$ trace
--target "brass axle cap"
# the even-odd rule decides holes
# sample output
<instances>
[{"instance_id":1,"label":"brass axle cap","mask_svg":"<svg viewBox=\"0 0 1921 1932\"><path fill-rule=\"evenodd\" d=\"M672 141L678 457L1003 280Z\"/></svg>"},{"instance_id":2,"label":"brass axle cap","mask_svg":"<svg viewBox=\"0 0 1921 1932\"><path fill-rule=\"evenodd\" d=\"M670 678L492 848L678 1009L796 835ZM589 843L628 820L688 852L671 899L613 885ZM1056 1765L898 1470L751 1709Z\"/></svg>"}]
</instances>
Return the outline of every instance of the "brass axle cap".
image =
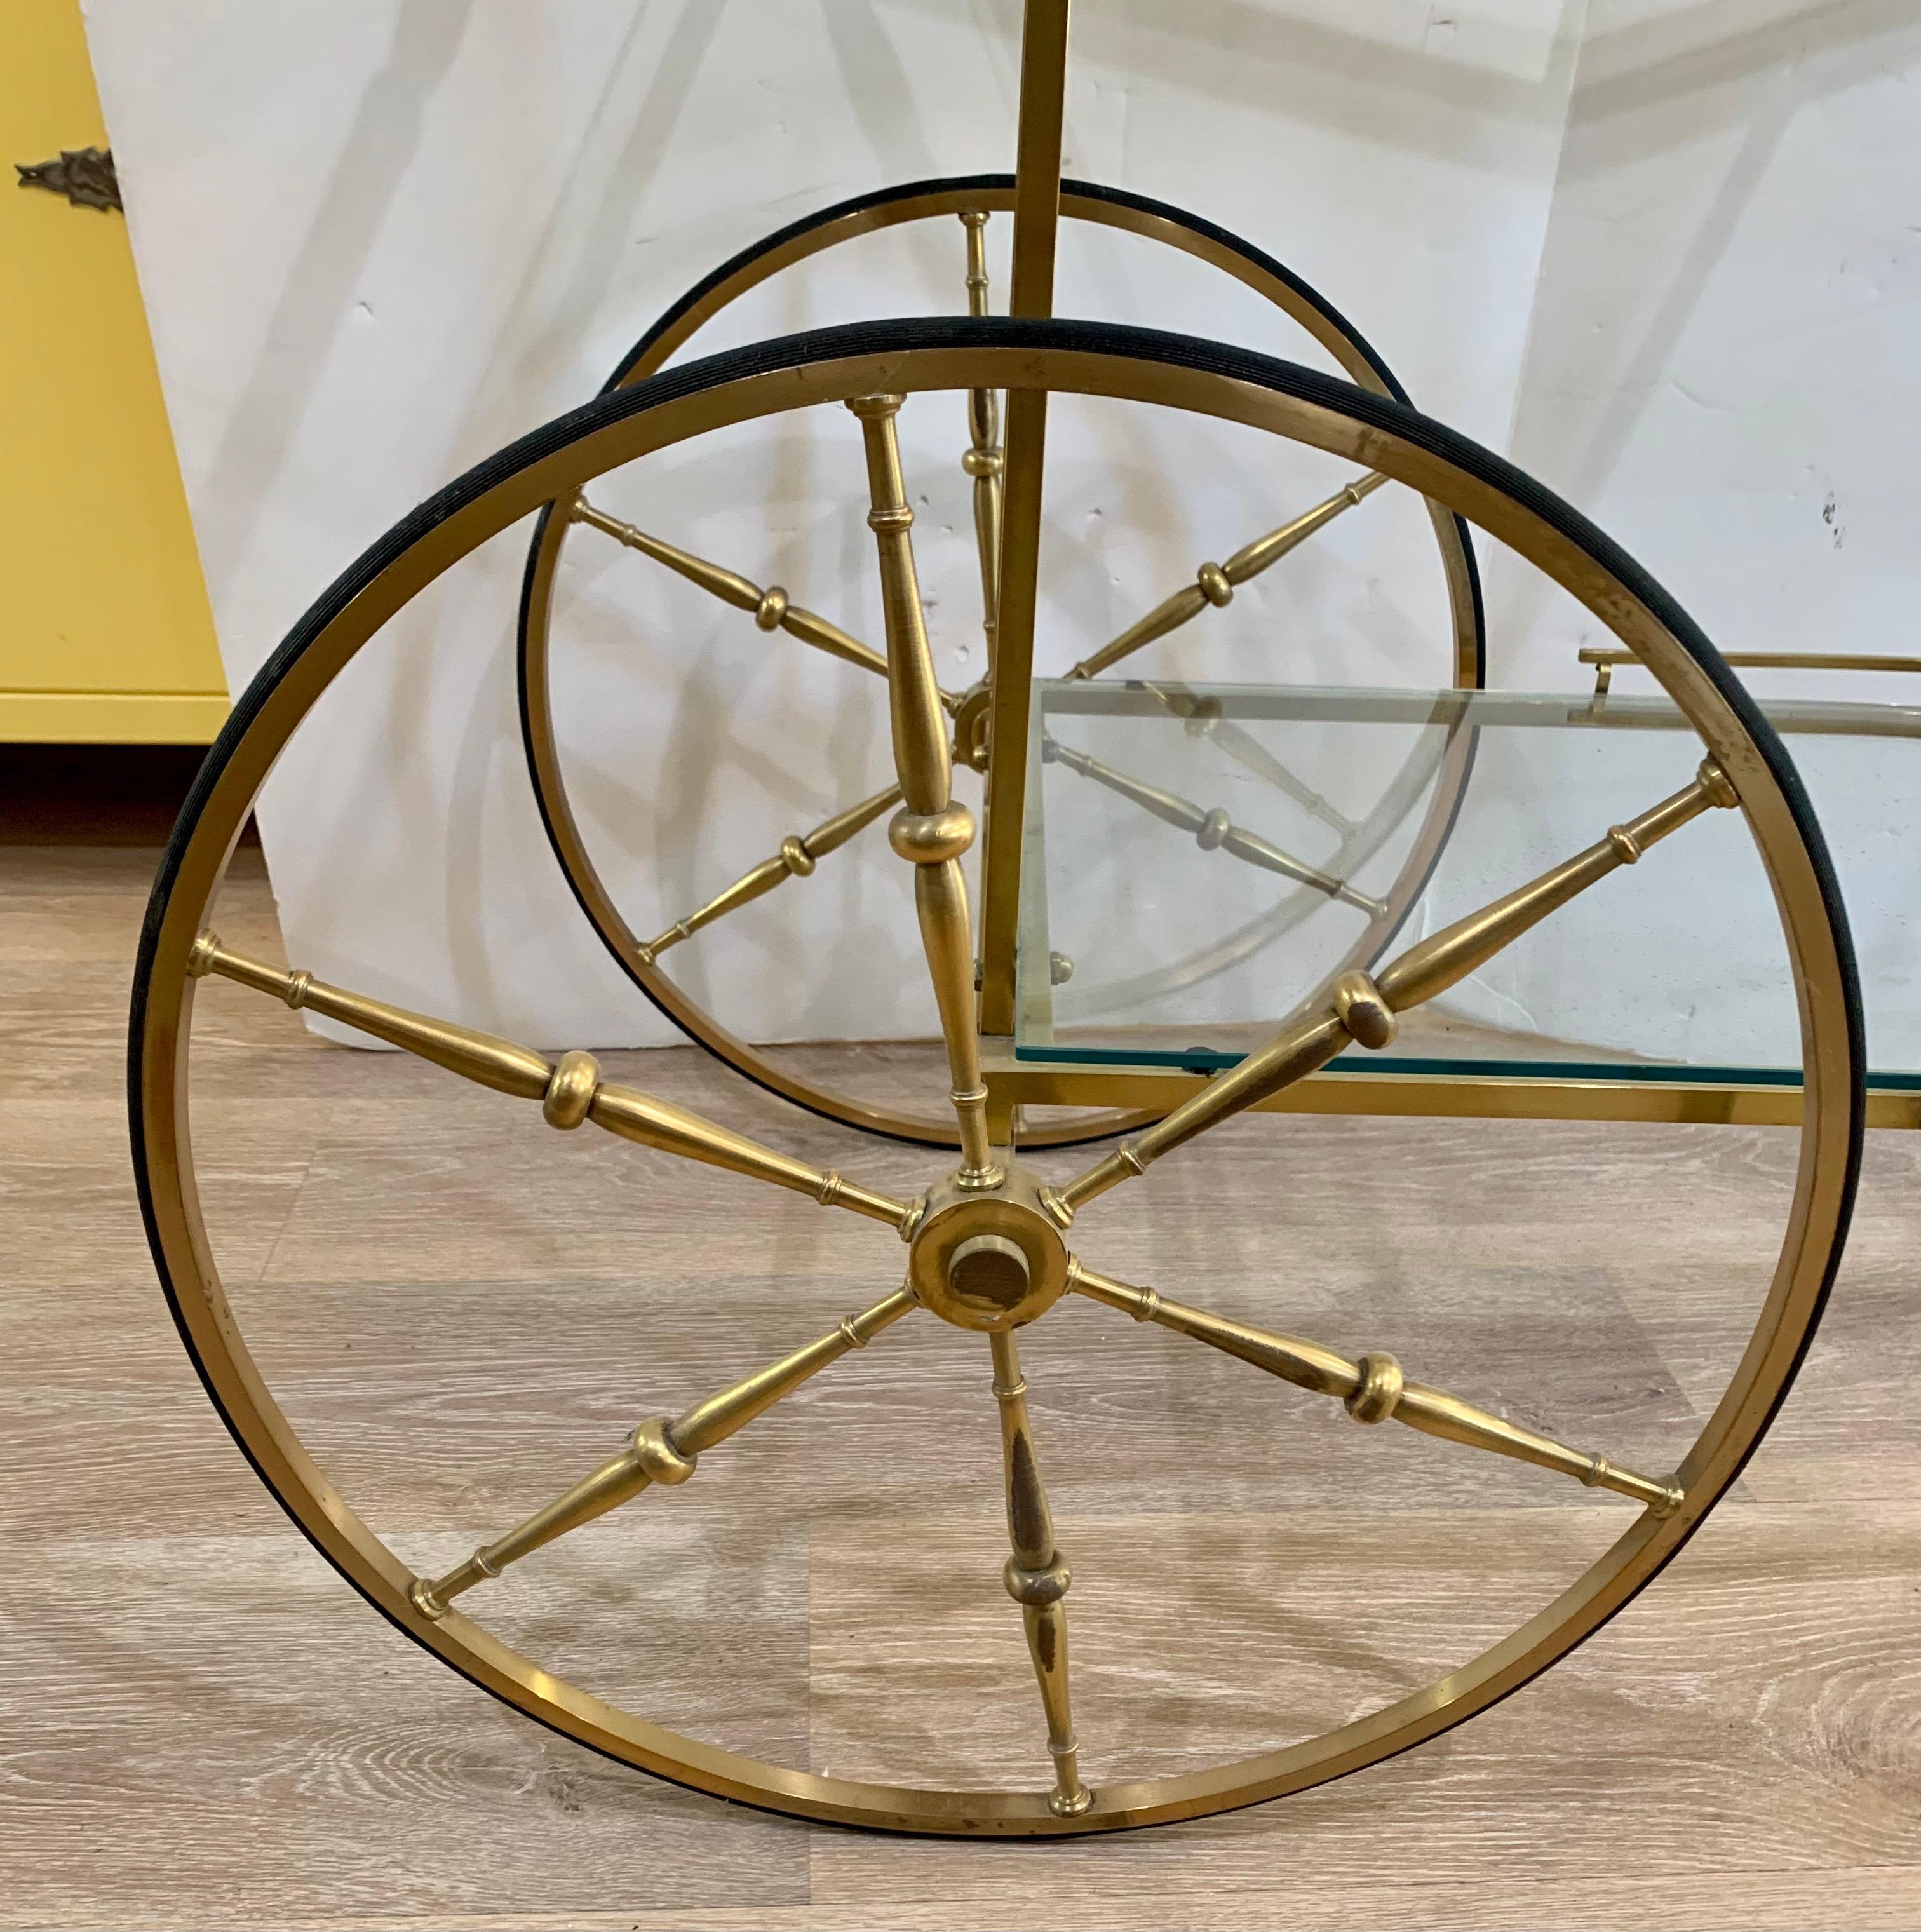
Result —
<instances>
[{"instance_id":1,"label":"brass axle cap","mask_svg":"<svg viewBox=\"0 0 1921 1932\"><path fill-rule=\"evenodd\" d=\"M1049 1309L1067 1288L1069 1258L1059 1217L1048 1206L1053 1190L1013 1157L1011 1149L996 1148L993 1156L1003 1177L991 1190L963 1187L958 1168L928 1190L908 1229L908 1286L924 1307L958 1327L981 1332L1003 1332L1026 1325Z\"/></svg>"}]
</instances>

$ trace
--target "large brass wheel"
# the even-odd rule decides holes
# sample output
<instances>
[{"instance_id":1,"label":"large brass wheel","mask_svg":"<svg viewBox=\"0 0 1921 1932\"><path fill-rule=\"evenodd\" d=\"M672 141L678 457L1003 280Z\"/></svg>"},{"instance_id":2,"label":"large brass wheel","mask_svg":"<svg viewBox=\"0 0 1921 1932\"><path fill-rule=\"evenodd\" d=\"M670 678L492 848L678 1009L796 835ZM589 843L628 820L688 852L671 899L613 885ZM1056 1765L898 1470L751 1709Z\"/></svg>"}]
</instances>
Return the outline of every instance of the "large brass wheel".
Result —
<instances>
[{"instance_id":1,"label":"large brass wheel","mask_svg":"<svg viewBox=\"0 0 1921 1932\"><path fill-rule=\"evenodd\" d=\"M771 342L681 369L587 405L503 451L421 507L338 580L244 693L196 784L158 878L139 952L132 1021L132 1125L136 1171L154 1256L182 1335L215 1402L253 1466L315 1546L400 1630L496 1696L602 1753L718 1796L815 1819L910 1831L997 1835L1102 1831L1194 1816L1302 1790L1409 1748L1483 1709L1564 1657L1657 1575L1733 1482L1793 1380L1837 1263L1852 1198L1863 1115L1860 1010L1845 921L1820 834L1783 748L1726 666L1665 592L1568 506L1489 453L1396 403L1296 367L1187 338L1074 323L981 321L868 325ZM1700 738L1674 737L1674 790L1549 872L1362 973L1134 1141L1077 1173L1037 1174L1025 1149L988 1142L968 978L970 912L958 862L973 828L949 793L949 738L913 584L911 521L894 432L901 397L983 388L1042 391L1203 414L1309 444L1383 473L1467 518L1579 600L1654 673ZM832 410L867 484L889 616L890 692L903 800L889 832L913 872L929 970L940 997L962 1158L910 1200L826 1172L601 1075L586 1053L548 1055L283 970L223 945L213 922L226 859L276 757L334 680L398 610L487 539L614 467L721 428L800 408ZM1639 1472L1406 1375L1396 1360L1240 1323L1103 1273L1101 1198L1348 1046L1384 1046L1403 1013L1446 988L1581 892L1645 891L1649 872L1685 879L1692 820L1738 808L1772 886L1800 1007L1806 1109L1791 1206L1752 1334L1706 1424ZM556 1129L592 1124L664 1154L728 1170L711 1181L733 1214L758 1180L872 1221L873 1299L838 1324L794 1283L796 1352L615 1442L581 1443L580 1480L547 1502L495 1466L504 1532L439 1574L384 1542L291 1426L235 1320L201 1212L188 1088L196 996L213 977L368 1033L510 1098L533 1101ZM1065 1599L1071 1577L1047 1504L1018 1351L1021 1332L1068 1295L1095 1302L1226 1355L1367 1423L1397 1422L1453 1445L1449 1454L1514 1458L1546 1486L1572 1478L1619 1498L1618 1533L1599 1556L1506 1635L1427 1684L1313 1736L1276 1733L1262 1753L1173 1776L1121 1782L1104 1771L1110 1740L1075 1737ZM587 1690L504 1640L488 1619L520 1586L505 1572L646 1490L695 1478L697 1461L855 1347L889 1348L885 1330L923 1313L979 1359L983 1430L990 1355L1011 1550L1003 1578L1024 1628L1035 1682L981 1686L980 1695L1037 1700L1030 1754L993 1789L927 1789L772 1764L676 1733ZM916 1564L912 1526L889 1546L896 1573ZM814 1426L833 1428L832 1377Z\"/></svg>"},{"instance_id":2,"label":"large brass wheel","mask_svg":"<svg viewBox=\"0 0 1921 1932\"><path fill-rule=\"evenodd\" d=\"M886 671L880 653L774 587L766 589L578 497L545 506L535 525L518 622L521 718L529 769L550 844L579 903L616 962L662 1013L692 1039L758 1084L812 1111L865 1130L926 1144L955 1145L951 1120L825 1084L731 1025L676 970L688 956L672 950L703 931L700 946L727 943L721 920L814 866L892 808L876 795L803 833L769 831L769 858L661 930L637 931L570 796L555 698L557 586L569 533L586 526L592 543L615 538L741 610L742 617L871 670ZM1422 752L1362 808L1344 812L1288 773L1230 724L1212 724L1222 743L1338 838L1332 851L1290 880L1265 911L1197 948L1176 971L1122 974L1100 991L1107 1006L1122 1010L1149 993L1197 982L1234 965L1327 907L1329 896L1417 811L1422 818L1394 880L1377 895L1347 895L1361 918L1347 940L1343 966L1369 966L1389 946L1437 860L1471 767L1474 734L1465 730ZM967 296L975 316L988 313L984 226L1014 204L1012 176L986 175L913 183L861 196L799 220L740 252L674 303L619 362L601 393L610 395L652 378L703 328L771 278L872 233L937 219L965 224ZM1407 404L1408 394L1380 355L1320 292L1251 243L1183 209L1120 190L1070 179L1062 184L1061 214L1069 220L1132 235L1187 255L1246 286L1304 332L1363 390ZM1191 580L1077 665L1075 674L1152 675L1154 643L1215 606L1363 500L1383 479L1367 472ZM971 391L955 416L969 433L961 465L972 479L974 532L981 561L990 672L953 705L962 757L984 771L999 542L999 404L995 391ZM1430 681L1478 687L1485 677L1485 625L1478 577L1464 524L1438 502L1428 504L1449 618L1435 642ZM1111 1114L1029 1124L1032 1144L1068 1144L1104 1137L1149 1117ZM625 829L642 808L631 801L620 816Z\"/></svg>"}]
</instances>

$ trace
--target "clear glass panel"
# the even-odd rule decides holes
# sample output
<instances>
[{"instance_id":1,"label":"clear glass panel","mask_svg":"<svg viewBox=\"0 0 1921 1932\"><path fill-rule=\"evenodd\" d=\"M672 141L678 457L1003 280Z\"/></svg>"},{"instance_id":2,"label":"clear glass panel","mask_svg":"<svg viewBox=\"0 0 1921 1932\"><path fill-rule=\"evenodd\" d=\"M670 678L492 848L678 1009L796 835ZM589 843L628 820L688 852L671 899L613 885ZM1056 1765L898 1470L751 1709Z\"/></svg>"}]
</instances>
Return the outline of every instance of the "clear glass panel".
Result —
<instances>
[{"instance_id":1,"label":"clear glass panel","mask_svg":"<svg viewBox=\"0 0 1921 1932\"><path fill-rule=\"evenodd\" d=\"M1666 698L1187 685L1053 681L1037 687L1023 902L1018 1058L1210 1068L1230 1064L1346 966L1371 966L1535 877L1690 782L1702 752L1691 727ZM1392 1048L1335 1063L1369 1070L1776 1082L1799 1079L1800 1027L1784 938L1760 857L1738 813L1713 812L1563 908L1446 994L1406 1016ZM1871 1062L1881 1085L1921 1086L1921 1013L1913 996L1908 934L1887 884L1887 857L1909 833L1904 803L1921 784L1921 710L1892 705L1779 700L1766 706L1807 782L1840 873L1861 956Z\"/></svg>"}]
</instances>

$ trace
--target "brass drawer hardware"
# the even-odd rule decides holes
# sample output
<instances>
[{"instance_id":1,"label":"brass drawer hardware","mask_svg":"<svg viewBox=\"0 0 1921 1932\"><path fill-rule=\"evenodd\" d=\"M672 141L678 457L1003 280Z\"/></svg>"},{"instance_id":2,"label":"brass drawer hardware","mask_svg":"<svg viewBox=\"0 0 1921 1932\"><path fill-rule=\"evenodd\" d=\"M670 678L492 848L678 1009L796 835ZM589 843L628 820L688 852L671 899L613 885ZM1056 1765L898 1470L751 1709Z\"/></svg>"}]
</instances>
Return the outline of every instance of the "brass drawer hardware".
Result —
<instances>
[{"instance_id":1,"label":"brass drawer hardware","mask_svg":"<svg viewBox=\"0 0 1921 1932\"><path fill-rule=\"evenodd\" d=\"M34 164L16 164L19 187L40 188L65 195L70 204L103 210L124 211L112 152L89 146L79 150L63 150L55 158Z\"/></svg>"}]
</instances>

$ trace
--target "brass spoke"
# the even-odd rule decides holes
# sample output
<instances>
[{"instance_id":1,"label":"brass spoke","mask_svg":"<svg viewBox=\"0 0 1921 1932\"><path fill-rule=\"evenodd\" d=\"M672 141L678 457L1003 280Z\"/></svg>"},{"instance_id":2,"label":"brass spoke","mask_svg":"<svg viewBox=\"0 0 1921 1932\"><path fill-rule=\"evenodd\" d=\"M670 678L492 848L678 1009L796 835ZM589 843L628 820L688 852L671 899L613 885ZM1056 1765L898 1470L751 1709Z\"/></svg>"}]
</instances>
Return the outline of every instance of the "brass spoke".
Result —
<instances>
[{"instance_id":1,"label":"brass spoke","mask_svg":"<svg viewBox=\"0 0 1921 1932\"><path fill-rule=\"evenodd\" d=\"M967 890L959 858L974 839L973 814L952 798L951 750L920 599L910 533L914 514L906 499L895 422L902 398L896 394L858 398L847 405L862 424L871 506L868 519L877 538L889 653L890 710L894 756L905 803L888 827L895 851L916 866L916 903L951 1071L951 1099L959 1124L963 1157L957 1178L961 1187L981 1189L997 1186L1003 1172L991 1157L974 1004L974 958Z\"/></svg>"},{"instance_id":2,"label":"brass spoke","mask_svg":"<svg viewBox=\"0 0 1921 1932\"><path fill-rule=\"evenodd\" d=\"M1251 734L1224 716L1218 699L1202 698L1180 687L1143 681L1143 688L1169 712L1185 719L1191 732L1208 738L1235 761L1281 790L1344 838L1353 836L1359 827L1281 763Z\"/></svg>"},{"instance_id":3,"label":"brass spoke","mask_svg":"<svg viewBox=\"0 0 1921 1932\"><path fill-rule=\"evenodd\" d=\"M1386 1352L1370 1352L1355 1361L1312 1342L1247 1326L1163 1298L1150 1288L1131 1286L1093 1272L1074 1259L1069 1262L1068 1289L1215 1348L1305 1390L1340 1400L1355 1420L1368 1424L1392 1419L1428 1434L1548 1468L1632 1498L1663 1518L1685 1499L1680 1487L1620 1467L1602 1456L1580 1451L1483 1410L1446 1391L1405 1379L1398 1360Z\"/></svg>"},{"instance_id":4,"label":"brass spoke","mask_svg":"<svg viewBox=\"0 0 1921 1932\"><path fill-rule=\"evenodd\" d=\"M1386 910L1384 902L1293 856L1269 841L1233 824L1221 807L1207 810L1178 795L1143 782L1047 736L1041 743L1044 762L1056 763L1131 800L1162 820L1194 836L1202 850L1222 850L1244 861L1310 886L1377 917Z\"/></svg>"},{"instance_id":5,"label":"brass spoke","mask_svg":"<svg viewBox=\"0 0 1921 1932\"><path fill-rule=\"evenodd\" d=\"M993 1388L1000 1411L1008 1525L1012 1554L1003 1572L1005 1588L1021 1607L1029 1647L1043 1706L1056 1780L1047 1802L1056 1815L1071 1818L1086 1810L1094 1796L1080 1780L1070 1701L1067 1624L1062 1600L1071 1582L1071 1571L1058 1548L1033 1444L1026 1404L1026 1388L1014 1333L1008 1330L992 1333Z\"/></svg>"},{"instance_id":6,"label":"brass spoke","mask_svg":"<svg viewBox=\"0 0 1921 1932\"><path fill-rule=\"evenodd\" d=\"M638 950L641 960L651 965L660 954L724 916L757 899L791 877L811 876L818 860L835 850L901 801L902 794L898 784L865 800L823 823L804 836L790 836L783 840L779 850L700 908L678 921Z\"/></svg>"},{"instance_id":7,"label":"brass spoke","mask_svg":"<svg viewBox=\"0 0 1921 1932\"><path fill-rule=\"evenodd\" d=\"M963 471L972 480L972 509L981 580L987 676L991 680L996 654L1002 524L1002 487L1005 455L999 443L999 399L993 389L975 388L968 393L968 421L970 447L961 459ZM989 214L984 211L967 211L959 217L966 230L967 268L966 280L970 316L983 317L990 314L984 232Z\"/></svg>"},{"instance_id":8,"label":"brass spoke","mask_svg":"<svg viewBox=\"0 0 1921 1932\"><path fill-rule=\"evenodd\" d=\"M1209 607L1224 608L1231 601L1235 588L1258 574L1389 479L1383 473L1372 471L1356 479L1324 501L1236 552L1222 566L1206 562L1197 569L1195 581L1176 592L1101 648L1077 664L1065 674L1068 679L1090 679L1140 649L1180 628Z\"/></svg>"},{"instance_id":9,"label":"brass spoke","mask_svg":"<svg viewBox=\"0 0 1921 1932\"><path fill-rule=\"evenodd\" d=\"M1065 1214L1143 1171L1151 1162L1239 1112L1316 1071L1351 1042L1377 1051L1391 1042L1398 1029L1397 1015L1437 996L1482 965L1545 917L1711 807L1732 808L1739 801L1730 779L1712 760L1707 760L1693 783L1624 825L1612 826L1599 842L1529 884L1413 946L1374 977L1359 971L1344 972L1335 982L1328 1006L1283 1026L1269 1041L1132 1142L1124 1144L1059 1190Z\"/></svg>"},{"instance_id":10,"label":"brass spoke","mask_svg":"<svg viewBox=\"0 0 1921 1932\"><path fill-rule=\"evenodd\" d=\"M571 519L591 526L660 562L733 607L752 613L757 627L768 632L778 628L826 653L886 677L888 662L883 655L816 614L791 603L785 590L776 585L764 590L741 574L681 549L595 508L583 496L575 498ZM940 701L950 710L958 708L960 696L942 691Z\"/></svg>"},{"instance_id":11,"label":"brass spoke","mask_svg":"<svg viewBox=\"0 0 1921 1932\"><path fill-rule=\"evenodd\" d=\"M861 1346L919 1305L904 1288L796 1352L669 1420L663 1417L643 1422L634 1430L626 1449L497 1540L483 1546L445 1575L435 1580L416 1579L409 1592L416 1609L435 1620L444 1616L453 1598L559 1538L604 1514L655 1484L677 1485L693 1475L699 1455L727 1438L842 1355Z\"/></svg>"},{"instance_id":12,"label":"brass spoke","mask_svg":"<svg viewBox=\"0 0 1921 1932\"><path fill-rule=\"evenodd\" d=\"M202 932L192 950L187 970L194 978L214 974L279 998L291 1008L312 1011L407 1051L469 1080L511 1096L541 1102L544 1118L556 1129L574 1129L588 1120L640 1144L761 1180L887 1223L905 1236L915 1207L807 1165L643 1091L601 1080L597 1064L589 1053L570 1050L555 1062L523 1046L331 986L303 971L287 972L225 950L215 934Z\"/></svg>"}]
</instances>

